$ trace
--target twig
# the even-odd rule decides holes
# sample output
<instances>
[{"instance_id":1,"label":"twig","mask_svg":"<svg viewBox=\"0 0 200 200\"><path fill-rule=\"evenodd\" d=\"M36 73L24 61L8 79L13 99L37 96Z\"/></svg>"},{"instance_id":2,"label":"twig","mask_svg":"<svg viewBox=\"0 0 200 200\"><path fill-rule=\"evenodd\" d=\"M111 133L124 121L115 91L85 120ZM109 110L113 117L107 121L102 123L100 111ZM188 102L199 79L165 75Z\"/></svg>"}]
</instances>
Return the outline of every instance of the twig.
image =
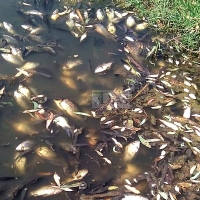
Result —
<instances>
[{"instance_id":1,"label":"twig","mask_svg":"<svg viewBox=\"0 0 200 200\"><path fill-rule=\"evenodd\" d=\"M111 100L111 98L110 98L107 103L106 103L96 110L95 113L107 106L110 102Z\"/></svg>"},{"instance_id":2,"label":"twig","mask_svg":"<svg viewBox=\"0 0 200 200\"><path fill-rule=\"evenodd\" d=\"M22 192L21 191L21 195L20 200L24 200L25 199L26 191L27 193L27 188L24 188Z\"/></svg>"},{"instance_id":3,"label":"twig","mask_svg":"<svg viewBox=\"0 0 200 200\"><path fill-rule=\"evenodd\" d=\"M168 43L174 40L178 40L176 39L181 37L182 36L179 36L172 38L165 42L166 43Z\"/></svg>"},{"instance_id":4,"label":"twig","mask_svg":"<svg viewBox=\"0 0 200 200\"><path fill-rule=\"evenodd\" d=\"M178 41L180 43L180 47L181 47L187 51L193 53L195 53L200 54L200 50L196 51L191 50L187 48L183 45L182 44L182 43Z\"/></svg>"},{"instance_id":5,"label":"twig","mask_svg":"<svg viewBox=\"0 0 200 200\"><path fill-rule=\"evenodd\" d=\"M84 24L84 20L81 14L79 9L74 10L76 11L76 13L83 24Z\"/></svg>"},{"instance_id":6,"label":"twig","mask_svg":"<svg viewBox=\"0 0 200 200\"><path fill-rule=\"evenodd\" d=\"M137 68L138 69L143 72L147 73L147 70L144 68L146 67L144 67L137 62L133 57L127 54L126 55L128 59L127 63L128 63L131 68L133 68L133 67L130 62L132 62Z\"/></svg>"},{"instance_id":7,"label":"twig","mask_svg":"<svg viewBox=\"0 0 200 200\"><path fill-rule=\"evenodd\" d=\"M150 83L146 83L144 87L129 101L131 102L137 97L148 87Z\"/></svg>"},{"instance_id":8,"label":"twig","mask_svg":"<svg viewBox=\"0 0 200 200\"><path fill-rule=\"evenodd\" d=\"M176 40L182 36L178 36L176 37L175 37L165 42L166 43L168 43L174 40L179 43L180 47L184 49L189 52L194 53L200 54L200 50L194 51L187 48L178 40Z\"/></svg>"}]
</instances>

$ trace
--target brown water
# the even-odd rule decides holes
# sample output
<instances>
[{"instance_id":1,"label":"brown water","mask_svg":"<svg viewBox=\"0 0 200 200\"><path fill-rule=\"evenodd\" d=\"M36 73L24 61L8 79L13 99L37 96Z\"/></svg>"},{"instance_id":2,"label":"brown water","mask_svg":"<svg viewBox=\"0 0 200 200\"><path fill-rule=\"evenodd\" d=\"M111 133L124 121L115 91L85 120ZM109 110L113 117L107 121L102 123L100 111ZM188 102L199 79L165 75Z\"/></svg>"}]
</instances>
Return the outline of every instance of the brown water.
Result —
<instances>
[{"instance_id":1,"label":"brown water","mask_svg":"<svg viewBox=\"0 0 200 200\"><path fill-rule=\"evenodd\" d=\"M126 72L121 65L120 60L125 55L119 51L123 48L113 41L107 40L102 36L94 32L80 44L79 39L74 38L69 32L65 32L53 29L48 33L42 37L56 40L65 48L62 50L56 50L56 55L52 55L47 53L33 53L27 56L21 65L16 65L8 62L0 56L0 73L2 76L13 77L17 72L16 67L21 68L26 62L38 62L39 66L49 70L52 74L52 78L48 78L38 75L34 75L26 80L24 83L31 91L32 95L45 94L48 98L48 102L44 105L57 113L60 111L53 101L54 98L67 98L73 101L79 107L80 111L90 113L92 109L92 92L96 90L111 90L124 84L123 78L113 75L117 71ZM73 157L69 155L60 158L61 165L57 166L60 155L52 151L55 155L50 158L45 158L41 157L36 153L36 149L40 147L48 147L45 141L46 139L51 142L58 145L64 142L71 142L65 132L58 128L60 133L52 134L45 130L45 123L33 124L31 116L22 113L23 109L18 105L13 96L13 91L17 89L18 83L12 86L5 96L0 101L3 102L11 102L12 106L6 105L2 106L0 110L1 127L0 132L0 172L0 177L10 176L19 177L19 179L10 181L0 181L0 188L5 187L5 192L0 192L0 199L5 199L16 186L25 184L31 179L42 176L47 173L52 173L51 175L45 176L35 184L29 186L25 199L44 199L44 196L35 198L30 195L33 190L43 186L48 185L54 182L52 174L56 172L61 178L61 181L65 181L71 175L66 175L63 171L63 167L67 167L67 169L70 173L74 172L74 168L75 162ZM149 168L153 153L146 150L146 148L141 148L139 154L131 164L124 164L121 158L122 154L115 154L112 150L112 145L110 144L108 151L103 155L112 161L112 165L107 164L98 156L94 150L94 146L80 147L80 169L88 168L89 174L85 179L89 184L93 180L100 180L108 177L117 176L116 180L117 184L124 184L124 179L128 177L130 179L143 172ZM0 1L0 22L8 22L12 24L17 34L24 36L27 34L20 26L26 22L16 12L19 5L16 0ZM98 119L82 117L74 118L64 115L69 118L70 123L78 127L84 127L83 132L78 139L78 143L92 144L96 138L102 137L94 133L100 128ZM15 159L16 154L15 150L16 146L26 139L34 140L35 144L34 151L26 155L26 163L22 165L22 168L16 166ZM114 62L114 67L104 75L93 74L97 65L111 61ZM47 197L45 199L64 199L64 193ZM0 35L6 34L10 35L5 29L0 28ZM98 160L100 167L94 161L91 157ZM39 132L39 134L30 135L35 132ZM33 108L31 102L29 109ZM20 194L15 199L20 199ZM119 166L124 166L120 170ZM123 144L126 143L122 140ZM9 145L3 146L5 144Z\"/></svg>"}]
</instances>

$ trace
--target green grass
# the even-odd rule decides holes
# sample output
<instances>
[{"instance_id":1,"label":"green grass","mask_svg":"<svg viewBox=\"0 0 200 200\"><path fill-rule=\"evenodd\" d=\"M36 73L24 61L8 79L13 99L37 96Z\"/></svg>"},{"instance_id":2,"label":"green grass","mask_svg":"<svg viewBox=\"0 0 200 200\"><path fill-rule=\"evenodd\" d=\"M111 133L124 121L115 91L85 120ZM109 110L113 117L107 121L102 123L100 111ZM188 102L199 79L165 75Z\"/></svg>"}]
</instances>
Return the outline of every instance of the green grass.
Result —
<instances>
[{"instance_id":1,"label":"green grass","mask_svg":"<svg viewBox=\"0 0 200 200\"><path fill-rule=\"evenodd\" d=\"M89 0L91 1L82 0L82 2L91 2L94 7L101 5L103 7L111 5L114 5L118 7L121 7L127 10L135 11L137 15L141 18L145 18L153 29L155 29L161 33L163 33L168 37L170 42L166 43L172 46L174 45L178 51L185 51L200 54L200 0ZM78 2L78 0L64 0L69 3L74 4Z\"/></svg>"},{"instance_id":2,"label":"green grass","mask_svg":"<svg viewBox=\"0 0 200 200\"><path fill-rule=\"evenodd\" d=\"M187 51L200 53L200 0L125 0L125 4L122 6L130 10L134 10L140 17L144 17L149 21L150 26L154 27L161 32L163 32L173 37L171 41L172 44L175 43L180 47L180 50L187 50Z\"/></svg>"}]
</instances>

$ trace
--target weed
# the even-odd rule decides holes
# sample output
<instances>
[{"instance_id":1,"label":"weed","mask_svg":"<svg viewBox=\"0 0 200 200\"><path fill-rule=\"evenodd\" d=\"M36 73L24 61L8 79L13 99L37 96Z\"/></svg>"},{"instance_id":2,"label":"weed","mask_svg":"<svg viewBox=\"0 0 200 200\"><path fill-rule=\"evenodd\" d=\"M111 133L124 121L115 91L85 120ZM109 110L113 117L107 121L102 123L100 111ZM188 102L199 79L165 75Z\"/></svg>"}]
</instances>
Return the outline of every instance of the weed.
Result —
<instances>
[{"instance_id":1,"label":"weed","mask_svg":"<svg viewBox=\"0 0 200 200\"><path fill-rule=\"evenodd\" d=\"M174 43L178 43L181 49L187 50L193 52L199 52L200 50L200 0L175 0L177 1L169 0L126 0L123 6L124 8L134 10L139 16L148 20L150 26L155 27L158 31L163 32L169 35L173 35L174 40L170 40Z\"/></svg>"}]
</instances>

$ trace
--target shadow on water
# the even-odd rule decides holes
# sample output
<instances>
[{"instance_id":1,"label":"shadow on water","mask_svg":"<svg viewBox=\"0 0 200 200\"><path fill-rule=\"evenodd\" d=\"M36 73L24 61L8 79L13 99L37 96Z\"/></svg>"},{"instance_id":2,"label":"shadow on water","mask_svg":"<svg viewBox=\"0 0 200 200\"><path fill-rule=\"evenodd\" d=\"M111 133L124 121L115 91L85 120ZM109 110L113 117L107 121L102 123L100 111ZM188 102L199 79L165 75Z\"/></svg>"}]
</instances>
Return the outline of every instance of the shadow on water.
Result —
<instances>
[{"instance_id":1,"label":"shadow on water","mask_svg":"<svg viewBox=\"0 0 200 200\"><path fill-rule=\"evenodd\" d=\"M125 177L131 179L149 169L150 163L152 162L155 152L154 150L150 151L146 147L142 147L137 157L130 163L126 164L122 158L122 154L117 154L113 152L111 140L108 143L108 149L104 156L110 160L112 164L110 165L103 160L95 151L95 146L98 140L102 136L95 133L100 129L99 119L88 118L83 116L74 117L64 114L68 118L70 123L78 127L83 127L83 132L78 138L77 144L86 144L88 145L80 148L80 156L78 162L70 153L53 150L49 147L48 142L52 143L58 146L62 144L71 142L64 130L59 129L59 133L49 133L45 128L45 122L35 123L32 116L22 113L25 110L15 100L13 94L18 87L18 83L11 86L1 100L1 102L10 102L10 104L5 105L0 108L0 117L1 121L0 138L0 177L9 176L20 177L15 180L0 181L2 190L2 198L6 198L15 191L19 190L19 185L23 185L34 180L36 177L40 177L37 184L28 185L28 196L24 199L46 199L41 197L35 197L31 196L32 192L40 187L54 183L53 174L56 172L61 177L61 181L65 182L71 179L71 173L75 172L74 166L78 164L80 169L88 169L89 173L85 180L87 182L100 181L108 178L116 177L113 183L117 185L123 185ZM43 73L49 72L53 78L49 78L36 74L25 80L23 84L29 88L32 96L40 94L45 94L48 99L44 106L57 114L63 112L55 104L54 99L59 98L63 99L68 98L76 104L80 112L90 113L92 106L92 92L97 90L110 91L124 84L124 76L114 76L115 73L127 74L126 69L122 70L120 59L124 57L121 45L94 32L89 33L88 37L82 42L67 31L58 30L53 28L48 32L44 33L43 37L46 41L53 40L57 41L62 46L56 50L56 54L40 53L29 53L20 64L13 64L0 57L0 75L5 79L13 76L18 72L15 68L20 68L26 70L35 70L33 62L38 64ZM23 36L29 34L21 28L21 25L27 23L17 12L19 4L13 0L0 2L0 17L1 21L0 36L5 35L12 35L2 27L2 22L7 22L12 24L17 34ZM14 150L19 144L26 140L34 141L34 149L21 159L16 161L16 157L19 153ZM95 74L94 71L97 66L109 62L114 62L113 68L103 75ZM63 199L64 195L63 193L45 198L47 199ZM32 110L32 103L28 102L28 108ZM33 1L24 1L27 5L33 3ZM41 148L46 149L46 153L44 156ZM25 43L21 42L20 46L24 49ZM122 139L122 144L126 146L126 142ZM141 189L145 189L145 185L141 185ZM21 199L20 193L16 198Z\"/></svg>"}]
</instances>

